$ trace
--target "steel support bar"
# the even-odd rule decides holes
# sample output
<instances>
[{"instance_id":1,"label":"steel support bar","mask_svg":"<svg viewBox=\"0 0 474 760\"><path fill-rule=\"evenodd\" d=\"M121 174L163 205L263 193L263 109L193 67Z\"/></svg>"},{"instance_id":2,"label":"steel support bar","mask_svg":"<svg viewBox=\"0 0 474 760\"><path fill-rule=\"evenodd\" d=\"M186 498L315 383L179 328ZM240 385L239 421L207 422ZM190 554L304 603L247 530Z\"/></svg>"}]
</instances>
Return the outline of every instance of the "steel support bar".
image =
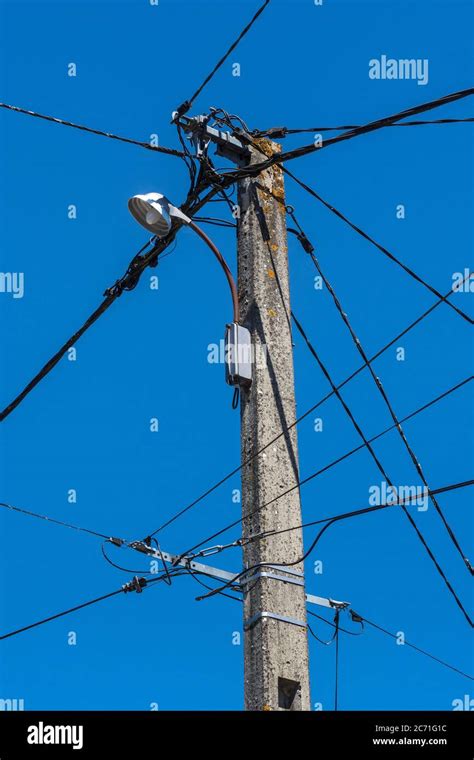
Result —
<instances>
[{"instance_id":1,"label":"steel support bar","mask_svg":"<svg viewBox=\"0 0 474 760\"><path fill-rule=\"evenodd\" d=\"M262 577L280 582L284 582L294 585L303 585L302 573L296 570L275 565L265 564L264 569L258 571L247 578L238 573L228 571L210 566L185 557L181 558L177 555L156 549L141 542L137 542L130 547L155 559L161 560L169 564L187 568L195 572L227 583L235 581L244 590L246 585L258 578ZM350 606L350 602L343 602L306 593L306 602L331 609L344 609ZM280 573L269 572L277 569ZM282 571L288 575L281 575Z\"/></svg>"}]
</instances>

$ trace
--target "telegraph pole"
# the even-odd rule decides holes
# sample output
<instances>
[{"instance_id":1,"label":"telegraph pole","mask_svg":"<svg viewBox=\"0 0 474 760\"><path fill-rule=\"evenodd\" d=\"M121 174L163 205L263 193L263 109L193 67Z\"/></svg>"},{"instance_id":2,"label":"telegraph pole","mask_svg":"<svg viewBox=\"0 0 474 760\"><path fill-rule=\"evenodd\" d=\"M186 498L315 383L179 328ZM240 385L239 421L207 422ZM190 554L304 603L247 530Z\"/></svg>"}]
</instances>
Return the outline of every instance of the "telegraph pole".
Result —
<instances>
[{"instance_id":1,"label":"telegraph pole","mask_svg":"<svg viewBox=\"0 0 474 760\"><path fill-rule=\"evenodd\" d=\"M285 204L283 174L279 166L274 165L256 177L244 178L238 183L238 283L241 324L250 331L255 352L251 388L241 388L241 456L243 461L284 430L296 417L295 408ZM250 573L244 591L244 607L245 709L250 710L310 710L310 701L304 577L302 564L271 568L273 564L293 562L303 555L302 530L295 530L251 542L244 549L244 569L263 562L269 564ZM292 428L242 469L242 508L244 536L302 524L299 488L249 517L249 513L275 498L299 481L299 472L296 428ZM268 156L280 150L280 146L268 140L259 140L258 147ZM258 150L251 148L251 164L264 159Z\"/></svg>"}]
</instances>

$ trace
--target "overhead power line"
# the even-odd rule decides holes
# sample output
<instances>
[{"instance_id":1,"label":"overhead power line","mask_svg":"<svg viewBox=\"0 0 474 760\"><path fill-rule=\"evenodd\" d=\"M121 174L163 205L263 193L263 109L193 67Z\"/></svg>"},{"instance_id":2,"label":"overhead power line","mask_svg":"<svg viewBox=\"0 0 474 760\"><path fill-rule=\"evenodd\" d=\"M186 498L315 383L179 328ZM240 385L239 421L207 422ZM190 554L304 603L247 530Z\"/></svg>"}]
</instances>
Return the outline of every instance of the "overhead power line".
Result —
<instances>
[{"instance_id":1,"label":"overhead power line","mask_svg":"<svg viewBox=\"0 0 474 760\"><path fill-rule=\"evenodd\" d=\"M272 445L284 435L305 419L313 412L334 395L332 390L301 415L288 425L283 427L281 432L270 440L266 444L250 454L244 461L216 482L200 495L161 524L151 535L155 535L163 530L193 508L235 475ZM431 306L380 349L370 358L370 362L374 361L428 316L442 303L444 299L440 299ZM359 367L337 386L338 390L341 389L364 370L367 365L363 364ZM444 297L448 298L454 294L451 289Z\"/></svg>"},{"instance_id":2,"label":"overhead power line","mask_svg":"<svg viewBox=\"0 0 474 760\"><path fill-rule=\"evenodd\" d=\"M413 649L419 653L466 678L473 680L472 676L443 660L422 649L415 645L410 643L405 638L405 645ZM354 622L364 624L364 622L396 640L397 636L378 625L370 621L358 613L351 609L349 612ZM331 627L335 627L334 623L326 619L322 616L308 609L308 614L322 621ZM351 635L361 635L356 633L339 626L339 631Z\"/></svg>"},{"instance_id":3,"label":"overhead power line","mask_svg":"<svg viewBox=\"0 0 474 760\"><path fill-rule=\"evenodd\" d=\"M54 524L81 532L83 532L104 539L109 540L111 537L96 531L64 522L54 518L27 510L4 502L0 502L0 507L7 509L11 511L33 517ZM122 539L114 539L118 541Z\"/></svg>"},{"instance_id":4,"label":"overhead power line","mask_svg":"<svg viewBox=\"0 0 474 760\"><path fill-rule=\"evenodd\" d=\"M93 599L48 617L2 635L0 635L0 640L4 640L42 625L55 620L59 618L93 605L113 597L124 592L125 589L121 588L112 592Z\"/></svg>"},{"instance_id":5,"label":"overhead power line","mask_svg":"<svg viewBox=\"0 0 474 760\"><path fill-rule=\"evenodd\" d=\"M470 680L474 680L473 676L470 675L441 659L435 656L423 649L409 642L405 638L404 645L409 647L438 663ZM394 634L351 609L349 612L355 622L362 621L393 639L397 640L397 635Z\"/></svg>"},{"instance_id":6,"label":"overhead power line","mask_svg":"<svg viewBox=\"0 0 474 760\"><path fill-rule=\"evenodd\" d=\"M136 285L139 268L136 264L144 260L139 258L145 249L149 247L150 241L135 254L124 276L106 291L104 299L99 306L86 320L83 324L61 347L46 363L24 388L0 413L0 423L12 413L25 398L56 365L71 347L75 345L82 336L110 307L127 287ZM165 247L161 244L154 245L151 250L151 256L157 256ZM150 258L145 257L148 263Z\"/></svg>"},{"instance_id":7,"label":"overhead power line","mask_svg":"<svg viewBox=\"0 0 474 760\"><path fill-rule=\"evenodd\" d=\"M275 153L272 157L258 164L254 164L247 172L254 175L275 164L299 158L340 142L384 128L404 119L470 96L474 94L474 87L457 92L452 93L432 101L404 110L393 115L376 120L350 130L324 141L319 145L312 144L295 149L291 151Z\"/></svg>"},{"instance_id":8,"label":"overhead power line","mask_svg":"<svg viewBox=\"0 0 474 760\"><path fill-rule=\"evenodd\" d=\"M352 424L354 428L362 440L377 468L389 487L393 489L394 485L393 481L388 474L386 469L380 459L349 406L337 388L327 368L321 359L318 353L306 334L302 326L292 313L293 320L311 352L320 369L326 378ZM471 627L473 627L473 623L462 602L448 578L433 551L430 547L423 534L413 517L403 504L402 510L434 565L438 573L448 589Z\"/></svg>"},{"instance_id":9,"label":"overhead power line","mask_svg":"<svg viewBox=\"0 0 474 760\"><path fill-rule=\"evenodd\" d=\"M334 623L328 620L322 616L312 611L312 610L308 609L307 612L310 615L320 620L334 628L336 627ZM364 633L363 622L362 627L360 631L351 631L340 626L338 630L352 636L360 636ZM332 640L327 643L332 643L333 639Z\"/></svg>"},{"instance_id":10,"label":"overhead power line","mask_svg":"<svg viewBox=\"0 0 474 760\"><path fill-rule=\"evenodd\" d=\"M259 130L257 129L252 131L252 136L257 138L266 137L273 139L282 139L289 135L307 133L316 133L328 131L357 130L361 129L364 125L321 126L301 129L293 129L285 127L274 127L267 130ZM469 123L474 122L474 117L468 117L459 119L453 118L430 120L411 121L400 123L392 123L385 125L388 127L405 127L431 125L439 125L465 123Z\"/></svg>"},{"instance_id":11,"label":"overhead power line","mask_svg":"<svg viewBox=\"0 0 474 760\"><path fill-rule=\"evenodd\" d=\"M387 509L394 508L403 504L410 504L420 498L418 493L396 501L362 508L330 517L322 518L281 529L277 529L265 531L254 536L250 535L240 539L240 544L251 541L264 539L296 530L303 529L326 523L330 523L376 512ZM474 486L474 480L470 480L452 484L430 491L436 495L464 488ZM234 544L229 544L228 548L235 545L236 541ZM192 555L193 558L199 555Z\"/></svg>"},{"instance_id":12,"label":"overhead power line","mask_svg":"<svg viewBox=\"0 0 474 760\"><path fill-rule=\"evenodd\" d=\"M320 263L315 254L313 246L307 247L302 243L303 247L308 253L317 271L328 291L341 318L348 330L354 345L361 356L387 408L404 445L420 478L430 494L429 486L420 462L407 438L381 380L375 372L367 354L364 349L360 340L356 334L348 315L336 294L333 286L322 270ZM447 531L456 549L470 573L474 574L473 568L461 547L436 498L430 495L431 500ZM308 240L292 211L291 216L299 230L301 237Z\"/></svg>"},{"instance_id":13,"label":"overhead power line","mask_svg":"<svg viewBox=\"0 0 474 760\"><path fill-rule=\"evenodd\" d=\"M333 213L352 228L356 232L373 245L414 279L421 284L439 299L446 303L463 318L471 324L474 324L474 320L461 309L448 300L448 295L443 296L440 292L421 277L405 264L386 248L348 219L345 215L324 199L312 188L293 174L292 172L284 168L285 173L289 176L301 187L320 202Z\"/></svg>"},{"instance_id":14,"label":"overhead power line","mask_svg":"<svg viewBox=\"0 0 474 760\"><path fill-rule=\"evenodd\" d=\"M127 143L139 146L152 151L181 158L185 158L185 153L174 149L153 145L149 143L128 138L74 123L63 119L46 115L19 107L4 103L0 103L0 108L34 117L40 119L77 129L85 132Z\"/></svg>"},{"instance_id":15,"label":"overhead power line","mask_svg":"<svg viewBox=\"0 0 474 760\"><path fill-rule=\"evenodd\" d=\"M376 507L368 507L361 510L334 516L328 520L318 533L308 549L304 552L302 556L290 562L280 562L272 563L272 567L290 567L302 564L313 552L323 535L334 523L360 515L375 511ZM234 584L243 577L258 569L268 566L269 562L260 562L247 567L226 583L207 594L197 598L198 602L220 593ZM377 505L378 509L387 508L391 506L400 506L405 513L406 511L406 505L418 497L415 495L404 499L400 499L393 505L387 504L381 505ZM451 592L454 596L464 615L467 619L471 627L473 627L473 623L444 575L443 579ZM469 481L462 483L452 484L440 490L451 490L474 485L474 481ZM271 534L258 534L255 539L264 538ZM271 535L287 531L273 531ZM176 564L183 555L182 555L174 561ZM277 500L272 499L267 506ZM297 529L295 525L292 529Z\"/></svg>"},{"instance_id":16,"label":"overhead power line","mask_svg":"<svg viewBox=\"0 0 474 760\"><path fill-rule=\"evenodd\" d=\"M265 504L250 511L246 517L250 517L257 513L270 504L285 496L297 488L300 488L334 467L357 452L365 449L365 444L362 443L321 468L302 479L296 484ZM425 410L474 379L471 375L470 377L453 387L405 417L400 421L403 423ZM180 558L189 554L204 544L215 539L232 528L238 526L244 521L242 517L227 525L218 531L205 538L198 543L189 548ZM394 429L394 424L375 436L369 439L369 443L372 443L390 431Z\"/></svg>"},{"instance_id":17,"label":"overhead power line","mask_svg":"<svg viewBox=\"0 0 474 760\"><path fill-rule=\"evenodd\" d=\"M288 169L282 165L282 171L301 187L352 228L356 232L373 245L414 279L447 304L462 317L471 324L474 324L474 320L463 311L451 302L447 300L449 296L448 294L444 296L424 279L418 275L385 247L376 241L359 227L352 222L343 214L331 204L325 200L312 188L300 179ZM264 156L265 154L257 144L252 146ZM277 196L273 196L281 205L282 200ZM266 192L265 188L261 185L260 189L264 192Z\"/></svg>"},{"instance_id":18,"label":"overhead power line","mask_svg":"<svg viewBox=\"0 0 474 760\"><path fill-rule=\"evenodd\" d=\"M139 593L150 584L159 582L166 579L166 572L155 578L149 579L135 577L132 581L123 585L117 590L90 600L20 628L9 632L0 636L0 640L4 640L45 624L85 608L106 600L123 593L135 592ZM179 570L173 575L184 575L183 571Z\"/></svg>"},{"instance_id":19,"label":"overhead power line","mask_svg":"<svg viewBox=\"0 0 474 760\"><path fill-rule=\"evenodd\" d=\"M270 0L266 0L254 15L250 21L242 31L236 40L232 44L227 51L217 63L209 74L204 80L191 97L180 105L177 110L178 117L184 115L191 107L193 103L205 87L214 76L233 51L238 45L242 39L249 31L270 2Z\"/></svg>"},{"instance_id":20,"label":"overhead power line","mask_svg":"<svg viewBox=\"0 0 474 760\"><path fill-rule=\"evenodd\" d=\"M0 413L0 422L10 415L38 384L59 362L65 354L80 338L109 308L121 295L125 291L135 289L142 274L147 267L156 265L159 255L173 242L178 231L183 224L175 220L171 230L165 238L157 239L152 238L148 243L139 250L132 260L124 275L105 291L104 299L97 309L91 314L78 331L74 333L50 359L15 398ZM203 198L197 198L196 191L189 194L187 200L182 206L182 210L192 216L194 212L199 211L218 190L214 188ZM151 244L151 248L146 254L142 254Z\"/></svg>"}]
</instances>

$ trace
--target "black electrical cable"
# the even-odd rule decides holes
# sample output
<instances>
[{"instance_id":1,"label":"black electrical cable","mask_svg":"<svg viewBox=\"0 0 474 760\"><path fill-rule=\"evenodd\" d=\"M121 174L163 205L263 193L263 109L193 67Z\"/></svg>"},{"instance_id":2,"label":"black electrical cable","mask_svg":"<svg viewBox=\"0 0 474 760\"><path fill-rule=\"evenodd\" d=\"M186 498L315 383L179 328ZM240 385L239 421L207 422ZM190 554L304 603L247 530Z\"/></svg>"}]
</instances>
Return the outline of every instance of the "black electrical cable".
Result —
<instances>
[{"instance_id":1,"label":"black electrical cable","mask_svg":"<svg viewBox=\"0 0 474 760\"><path fill-rule=\"evenodd\" d=\"M183 158L185 158L185 154L174 149L151 145L150 143L127 138L103 131L80 125L58 118L42 114L26 109L4 103L0 103L1 108L31 116L44 120L67 126L86 132L127 143L136 145L152 151Z\"/></svg>"},{"instance_id":2,"label":"black electrical cable","mask_svg":"<svg viewBox=\"0 0 474 760\"><path fill-rule=\"evenodd\" d=\"M393 123L414 115L425 112L446 104L465 98L474 94L474 88L469 88L464 90L452 93L432 101L404 110L393 115L376 120L328 139L317 145L312 144L289 151L276 153L266 160L235 172L228 172L226 176L236 178L246 176L254 176L276 164L302 157L337 143L389 126Z\"/></svg>"},{"instance_id":3,"label":"black electrical cable","mask_svg":"<svg viewBox=\"0 0 474 760\"><path fill-rule=\"evenodd\" d=\"M232 121L238 121L242 129L249 135L251 131L243 119L239 116L234 114L230 114L222 108L217 108L211 107L210 111L216 123L229 125L234 129ZM222 114L222 118L217 114Z\"/></svg>"},{"instance_id":4,"label":"black electrical cable","mask_svg":"<svg viewBox=\"0 0 474 760\"><path fill-rule=\"evenodd\" d=\"M360 636L364 631L364 624L362 620L361 625L361 631L351 631L340 626L339 627L339 631L347 634L353 636ZM308 609L306 613L314 617L335 628L336 627L334 623L325 619L325 618L312 611Z\"/></svg>"},{"instance_id":5,"label":"black electrical cable","mask_svg":"<svg viewBox=\"0 0 474 760\"><path fill-rule=\"evenodd\" d=\"M36 386L59 362L66 353L81 337L108 309L117 299L132 278L129 272L131 265L130 265L125 275L113 286L106 291L105 297L100 305L88 318L84 323L48 361L17 396L0 413L0 422L4 421ZM149 240L135 255L131 263L138 261L143 251L151 245ZM160 249L158 244L152 246L151 251L145 259L156 254ZM134 279L139 267L135 267L133 274ZM161 250L164 250L165 245Z\"/></svg>"},{"instance_id":6,"label":"black electrical cable","mask_svg":"<svg viewBox=\"0 0 474 760\"><path fill-rule=\"evenodd\" d=\"M392 261L399 266L414 279L425 287L439 299L444 302L471 324L474 324L474 320L461 309L448 300L449 294L444 296L424 279L417 274L399 259L384 246L383 246L352 222L343 214L331 204L320 196L315 190L297 177L289 170L284 166L282 166L282 171L307 192L315 198L339 218L347 224L356 232L373 245ZM281 198L272 194L273 198L283 205L285 205ZM264 156L266 155L257 144L253 146ZM264 187L260 186L261 191L268 192Z\"/></svg>"},{"instance_id":7,"label":"black electrical cable","mask_svg":"<svg viewBox=\"0 0 474 760\"><path fill-rule=\"evenodd\" d=\"M297 488L301 487L351 456L355 453L364 449L366 444L362 443L311 474L274 499L274 501L287 495ZM443 398L461 387L474 378L471 376L434 399L403 418L402 422L404 422L433 405ZM243 522L243 517L226 526L222 529L201 541L189 549L185 553L180 556L180 559L194 550L203 544L208 542L219 536L223 533ZM371 443L384 435L394 428L394 424L380 433L370 439ZM247 517L251 517L273 502L268 502L248 513ZM304 524L296 527L305 527L310 524ZM432 493L439 493L443 491L436 490Z\"/></svg>"},{"instance_id":8,"label":"black electrical cable","mask_svg":"<svg viewBox=\"0 0 474 760\"><path fill-rule=\"evenodd\" d=\"M306 334L302 326L292 313L293 320L311 352L314 358L330 385L356 431L364 443L372 458L383 478L390 488L393 489L393 481L388 474L380 459L356 419L351 409L338 390L327 368L321 359L318 353ZM474 627L474 625L464 606L437 559L416 522L413 517L403 504L402 509L405 515L435 567L471 627Z\"/></svg>"},{"instance_id":9,"label":"black electrical cable","mask_svg":"<svg viewBox=\"0 0 474 760\"><path fill-rule=\"evenodd\" d=\"M289 176L301 187L307 192L314 197L339 218L347 224L356 232L373 245L414 279L421 284L438 298L447 304L462 317L471 324L474 324L474 320L461 309L448 300L448 295L444 296L424 279L417 274L399 259L384 246L379 243L373 238L352 222L343 214L331 204L320 196L317 192L285 168L285 173Z\"/></svg>"},{"instance_id":10,"label":"black electrical cable","mask_svg":"<svg viewBox=\"0 0 474 760\"><path fill-rule=\"evenodd\" d=\"M193 156L192 156L183 136L181 126L177 123L176 123L178 138L182 146L184 154L184 160L188 169L190 180L190 191L194 190L196 183L196 175L197 171Z\"/></svg>"},{"instance_id":11,"label":"black electrical cable","mask_svg":"<svg viewBox=\"0 0 474 760\"><path fill-rule=\"evenodd\" d=\"M206 179L218 192L222 196L222 201L226 202L232 215L234 214L234 204L224 188L221 185L221 179L211 158L207 154L201 157L201 163ZM234 187L232 184L230 196L232 194Z\"/></svg>"},{"instance_id":12,"label":"black electrical cable","mask_svg":"<svg viewBox=\"0 0 474 760\"><path fill-rule=\"evenodd\" d=\"M182 116L191 108L192 104L229 56L248 32L268 5L271 0L265 0L265 1L255 14L251 20L243 30L224 55L216 64L213 69L194 93L189 99L185 101L178 107L177 112L178 116Z\"/></svg>"},{"instance_id":13,"label":"black electrical cable","mask_svg":"<svg viewBox=\"0 0 474 760\"><path fill-rule=\"evenodd\" d=\"M77 611L117 595L123 593L123 588L120 589L96 598L46 618L18 629L10 632L6 634L0 635L0 641L14 636L31 629L52 621L76 611Z\"/></svg>"},{"instance_id":14,"label":"black electrical cable","mask_svg":"<svg viewBox=\"0 0 474 760\"><path fill-rule=\"evenodd\" d=\"M188 566L186 569L188 574L201 586L208 590L213 590L211 586L208 585L201 580L196 573L192 571ZM223 592L219 594L222 596L242 603L242 599L232 595Z\"/></svg>"},{"instance_id":15,"label":"black electrical cable","mask_svg":"<svg viewBox=\"0 0 474 760\"><path fill-rule=\"evenodd\" d=\"M405 639L404 645L409 647L449 669L457 673L470 680L474 680L474 677L457 668L413 644L412 644ZM384 628L370 621L364 616L363 616L351 609L350 612L353 617L357 621L362 621L392 638L396 640L397 636Z\"/></svg>"},{"instance_id":16,"label":"black electrical cable","mask_svg":"<svg viewBox=\"0 0 474 760\"><path fill-rule=\"evenodd\" d=\"M5 502L0 502L0 507L19 513L36 518L71 529L89 534L98 537L108 540L111 537L96 531L71 524L37 513L15 506Z\"/></svg>"},{"instance_id":17,"label":"black electrical cable","mask_svg":"<svg viewBox=\"0 0 474 760\"><path fill-rule=\"evenodd\" d=\"M122 566L117 564L110 559L105 550L105 544L110 542L105 540L101 546L101 551L104 558L107 562L116 569L124 572L131 573L135 575L144 575L151 574L151 570L139 569L134 569L126 568Z\"/></svg>"},{"instance_id":18,"label":"black electrical cable","mask_svg":"<svg viewBox=\"0 0 474 760\"><path fill-rule=\"evenodd\" d=\"M332 397L335 394L331 391L285 428L280 433L259 449L251 454L243 463L230 472L184 508L170 518L152 533L149 535L154 535L164 529L170 524L186 513L241 470L245 466L263 453L267 448L273 444L294 427L306 418L320 406ZM444 301L438 300L406 328L370 358L372 363L378 358L395 343L417 325L438 307ZM366 364L363 364L336 387L340 390L365 369ZM453 294L452 290L445 296L448 297Z\"/></svg>"},{"instance_id":19,"label":"black electrical cable","mask_svg":"<svg viewBox=\"0 0 474 760\"><path fill-rule=\"evenodd\" d=\"M356 622L361 625L362 629L359 633L353 632L339 626L339 631L350 635L357 636L364 632L364 622L385 633L395 640L398 637L394 634L390 633L390 632L374 623L370 623L365 617L363 617L351 609L349 611L354 622ZM473 681L473 677L453 666L445 661L440 659L426 651L410 643L405 640L405 644L420 653L449 669ZM323 617L308 609L308 614L324 622L331 627L335 627L333 622L327 620Z\"/></svg>"},{"instance_id":20,"label":"black electrical cable","mask_svg":"<svg viewBox=\"0 0 474 760\"><path fill-rule=\"evenodd\" d=\"M272 563L272 567L290 567L301 564L310 556L326 531L334 524L343 520L362 515L390 507L399 506L405 511L405 504L417 498L415 495L406 499L399 500L393 504L386 504L363 508L363 509L337 515L324 521L326 524L322 527L309 547L302 556L293 561ZM198 602L223 591L244 576L260 568L268 566L269 562L260 562L246 568L234 576L232 580L213 590L208 594L197 598ZM434 492L441 492L474 485L474 480L461 483L452 484ZM276 535L281 532L287 532L301 526L293 526L288 529L266 534L269 535ZM459 601L458 603L472 628L473 624ZM276 500L274 499L262 506L267 506ZM313 524L320 524L323 520L318 520ZM177 562L183 555L176 559ZM455 595L454 591L450 592ZM258 538L261 537L259 533Z\"/></svg>"},{"instance_id":21,"label":"black electrical cable","mask_svg":"<svg viewBox=\"0 0 474 760\"><path fill-rule=\"evenodd\" d=\"M161 560L164 570L166 574L166 581L168 585L172 586L172 578L168 568L168 566L164 558L163 553L159 544L156 538L150 538L150 542L155 544L157 550Z\"/></svg>"},{"instance_id":22,"label":"black electrical cable","mask_svg":"<svg viewBox=\"0 0 474 760\"><path fill-rule=\"evenodd\" d=\"M376 374L348 316L336 294L333 286L324 273L314 251L313 246L308 253L317 271L328 291L342 320L347 328L353 342L367 367L372 378L388 410L403 443L419 476L427 490L433 504L452 542L470 573L474 574L473 568L461 547L436 498L431 496L429 486L422 467L407 438L380 378ZM290 214L305 239L307 238L296 219L294 212Z\"/></svg>"},{"instance_id":23,"label":"black electrical cable","mask_svg":"<svg viewBox=\"0 0 474 760\"><path fill-rule=\"evenodd\" d=\"M227 220L211 217L202 217L194 216L192 221L198 221L202 223L206 223L212 225L219 226L223 227L236 228L236 224L231 222Z\"/></svg>"},{"instance_id":24,"label":"black electrical cable","mask_svg":"<svg viewBox=\"0 0 474 760\"><path fill-rule=\"evenodd\" d=\"M175 219L171 230L166 237L158 240L146 255L140 256L141 252L149 246L149 242L136 254L124 275L110 288L105 291L105 297L99 307L95 310L81 327L51 358L16 397L0 413L0 422L4 421L36 386L58 363L65 354L80 338L105 312L120 296L124 290L131 290L135 288L143 271L149 266L155 266L159 256L175 239L177 233L183 223ZM190 193L182 207L183 213L188 213L192 216L194 212L199 211L218 191L213 187L204 198L197 198L197 189Z\"/></svg>"},{"instance_id":25,"label":"black electrical cable","mask_svg":"<svg viewBox=\"0 0 474 760\"><path fill-rule=\"evenodd\" d=\"M273 529L257 533L244 536L237 540L220 548L221 551L243 545L257 540L274 537L278 535L296 530L300 530L322 524L364 515L373 513L405 504L409 504L419 498L419 494L415 494L402 499L381 504L365 507L329 517L321 518L280 529ZM474 485L474 480L469 480L456 483L433 490L432 493L436 494L440 494L468 487ZM195 554L184 553L178 557L177 561L185 557L190 560L201 556L205 556L206 548L202 552ZM221 533L239 524L244 520L240 519L224 529ZM248 518L269 504L266 504L261 507L254 510L247 515ZM198 545L211 539L206 539ZM323 468L320 473L328 468ZM333 466L334 462L328 466Z\"/></svg>"},{"instance_id":26,"label":"black electrical cable","mask_svg":"<svg viewBox=\"0 0 474 760\"><path fill-rule=\"evenodd\" d=\"M328 131L337 131L361 129L364 125L341 125L339 126L320 126L302 129L294 129L283 127L276 127L265 130L253 130L251 133L253 137L258 138L267 137L273 139L282 139L289 135L305 133L316 133ZM424 120L410 121L402 123L392 123L384 125L387 127L404 127L428 125L439 125L459 123L469 123L474 122L474 118L469 117L465 118L451 118L432 120ZM249 132L248 128L244 131Z\"/></svg>"},{"instance_id":27,"label":"black electrical cable","mask_svg":"<svg viewBox=\"0 0 474 760\"><path fill-rule=\"evenodd\" d=\"M417 494L404 499L388 503L370 506L348 512L335 516L302 523L286 528L265 531L254 535L250 535L241 539L241 545L256 540L260 540L269 537L273 537L278 535L296 530L300 530L327 522L370 514L378 511L400 506L402 503L407 504L418 499L419 495ZM436 494L440 494L467 487L474 485L474 479L453 484L433 490L432 493ZM225 548L230 548L231 546Z\"/></svg>"},{"instance_id":28,"label":"black electrical cable","mask_svg":"<svg viewBox=\"0 0 474 760\"><path fill-rule=\"evenodd\" d=\"M151 584L164 580L164 574L156 578L151 579L139 578L135 578L133 582L125 584L119 589L68 609L23 627L10 632L6 634L0 635L0 640L6 639L60 618L118 595L122 593L126 593L137 589L137 587L145 588ZM180 571L176 571L175 576L185 574Z\"/></svg>"},{"instance_id":29,"label":"black electrical cable","mask_svg":"<svg viewBox=\"0 0 474 760\"><path fill-rule=\"evenodd\" d=\"M329 640L325 641L318 637L318 635L314 632L309 623L307 623L306 627L309 632L313 637L316 640L321 644L325 646L327 646L331 645L334 641L334 634Z\"/></svg>"}]
</instances>

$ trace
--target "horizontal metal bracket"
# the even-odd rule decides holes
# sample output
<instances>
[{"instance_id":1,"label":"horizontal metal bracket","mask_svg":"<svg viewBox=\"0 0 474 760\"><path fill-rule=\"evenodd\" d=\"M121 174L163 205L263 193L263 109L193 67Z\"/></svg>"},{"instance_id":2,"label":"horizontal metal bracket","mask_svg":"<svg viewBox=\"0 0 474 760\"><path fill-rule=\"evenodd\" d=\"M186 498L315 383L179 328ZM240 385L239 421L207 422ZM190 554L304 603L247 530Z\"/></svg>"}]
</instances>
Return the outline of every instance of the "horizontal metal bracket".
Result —
<instances>
[{"instance_id":1,"label":"horizontal metal bracket","mask_svg":"<svg viewBox=\"0 0 474 760\"><path fill-rule=\"evenodd\" d=\"M213 567L193 560L156 549L142 542L134 542L130 547L146 555L169 564L184 567L211 578L215 578L225 582L234 582L242 587L246 586L251 580L263 577L278 580L300 586L304 586L304 577L303 572L276 564L265 564L264 568L248 578L242 578L242 574L231 572ZM306 593L307 602L331 609L346 609L351 603L343 602ZM267 569L281 571L278 573L268 572ZM261 613L268 617L275 613ZM285 573L284 577L280 573Z\"/></svg>"},{"instance_id":2,"label":"horizontal metal bracket","mask_svg":"<svg viewBox=\"0 0 474 760\"><path fill-rule=\"evenodd\" d=\"M209 577L216 578L225 582L233 581L236 576L235 573L215 568L199 562L190 559L185 557L179 558L179 555L175 555L164 551L160 551L142 542L137 542L131 545L132 548L155 559L171 564L176 564L182 567L188 568Z\"/></svg>"},{"instance_id":3,"label":"horizontal metal bracket","mask_svg":"<svg viewBox=\"0 0 474 760\"><path fill-rule=\"evenodd\" d=\"M306 624L301 620L297 620L296 618L288 617L285 615L279 615L275 612L257 612L257 614L253 616L244 622L244 631L248 631L253 626L260 620L264 620L268 619L273 620L277 620L281 623L288 623L291 625L296 625L300 628L306 628Z\"/></svg>"},{"instance_id":4,"label":"horizontal metal bracket","mask_svg":"<svg viewBox=\"0 0 474 760\"><path fill-rule=\"evenodd\" d=\"M213 142L217 147L217 153L230 160L238 164L244 164L248 162L250 158L249 147L228 132L208 126L208 117L200 115L196 117L191 117L183 116L179 119L179 123L183 130L199 135L201 139Z\"/></svg>"},{"instance_id":5,"label":"horizontal metal bracket","mask_svg":"<svg viewBox=\"0 0 474 760\"><path fill-rule=\"evenodd\" d=\"M285 576L271 572L259 571L244 580L239 583L243 587L248 585L254 580L261 578L267 578L288 583L302 587L304 584L304 579L297 578L289 576Z\"/></svg>"},{"instance_id":6,"label":"horizontal metal bracket","mask_svg":"<svg viewBox=\"0 0 474 760\"><path fill-rule=\"evenodd\" d=\"M274 569L287 574L302 578L304 578L304 573L293 568L282 565L276 564L269 564L265 563L265 567Z\"/></svg>"},{"instance_id":7,"label":"horizontal metal bracket","mask_svg":"<svg viewBox=\"0 0 474 760\"><path fill-rule=\"evenodd\" d=\"M326 607L332 609L345 609L350 606L350 602L339 601L333 600L329 598L324 598L310 594L306 594L306 599L309 603L313 603L317 605Z\"/></svg>"},{"instance_id":8,"label":"horizontal metal bracket","mask_svg":"<svg viewBox=\"0 0 474 760\"><path fill-rule=\"evenodd\" d=\"M300 627L305 628L307 627L306 623L295 618L281 615L271 612L267 611L263 611L256 614L246 621L244 623L244 630L247 631L256 624L259 620L264 619L273 619L282 622Z\"/></svg>"}]
</instances>

